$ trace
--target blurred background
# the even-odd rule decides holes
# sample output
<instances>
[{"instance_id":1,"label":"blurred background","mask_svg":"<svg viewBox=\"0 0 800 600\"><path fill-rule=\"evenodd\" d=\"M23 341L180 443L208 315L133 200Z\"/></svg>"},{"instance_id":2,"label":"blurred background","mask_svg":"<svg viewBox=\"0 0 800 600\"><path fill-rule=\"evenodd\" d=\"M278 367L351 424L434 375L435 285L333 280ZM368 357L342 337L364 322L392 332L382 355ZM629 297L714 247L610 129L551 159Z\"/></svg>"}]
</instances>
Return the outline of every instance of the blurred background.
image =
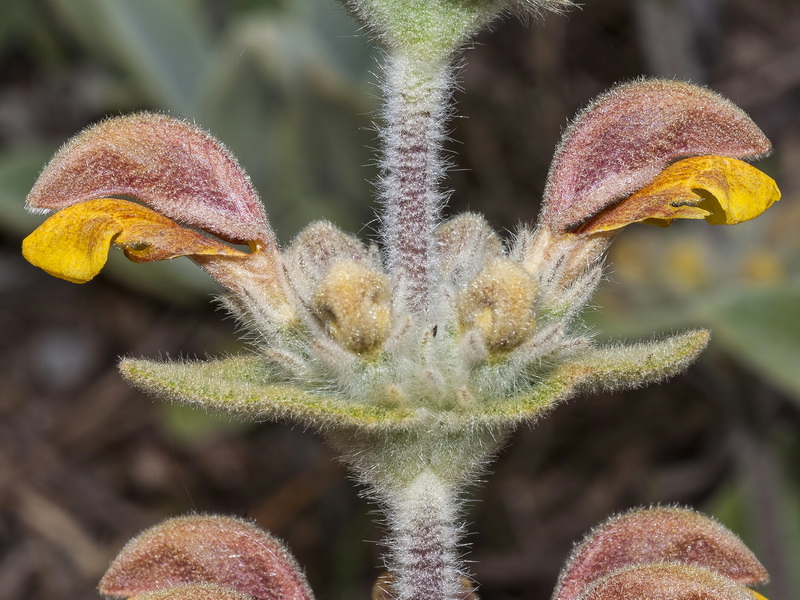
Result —
<instances>
[{"instance_id":1,"label":"blurred background","mask_svg":"<svg viewBox=\"0 0 800 600\"><path fill-rule=\"evenodd\" d=\"M146 108L195 119L231 148L257 185L278 235L286 242L312 219L326 218L363 237L374 237L373 187L378 55L343 8L331 0L0 0L0 599L95 599L94 585L128 537L168 516L191 512L221 512L251 517L286 541L305 568L319 600L365 599L378 573L380 529L373 524L374 511L321 440L311 433L278 424L241 424L166 405L131 391L116 373L117 356L198 357L243 351L235 325L209 301L218 290L187 260L143 266L113 256L109 268L88 286L78 286L48 277L20 259L20 242L42 219L23 212L24 197L47 158L74 133L102 117ZM667 384L628 393L574 399L540 423L517 433L468 507L472 567L484 600L547 599L571 544L609 513L652 503L691 505L714 515L742 536L772 573L773 583L762 592L772 600L800 598L800 178L800 3L792 0L589 0L579 9L523 26L510 18L498 23L466 52L452 133L451 210L480 210L502 232L534 220L552 151L565 124L580 107L612 84L642 75L676 77L707 84L745 108L776 145L774 156L759 163L781 186L785 198L757 221L731 228L711 228L694 221L662 230L632 225L613 244L608 277L587 320L601 339L643 339L700 325L713 328L712 346L689 372Z\"/></svg>"}]
</instances>

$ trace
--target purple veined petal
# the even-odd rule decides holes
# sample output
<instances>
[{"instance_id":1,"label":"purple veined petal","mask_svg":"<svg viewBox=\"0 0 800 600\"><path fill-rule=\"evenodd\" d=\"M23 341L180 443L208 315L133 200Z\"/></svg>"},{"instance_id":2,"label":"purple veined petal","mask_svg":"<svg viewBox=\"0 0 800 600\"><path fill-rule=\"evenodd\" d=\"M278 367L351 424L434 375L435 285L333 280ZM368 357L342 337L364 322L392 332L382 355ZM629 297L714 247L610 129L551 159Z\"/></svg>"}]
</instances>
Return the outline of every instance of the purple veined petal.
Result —
<instances>
[{"instance_id":1,"label":"purple veined petal","mask_svg":"<svg viewBox=\"0 0 800 600\"><path fill-rule=\"evenodd\" d=\"M564 133L549 172L541 221L555 231L567 232L618 200L645 186L672 161L683 157L709 154L738 158L756 158L770 153L771 145L762 132L744 112L728 100L705 88L684 82L669 80L640 80L619 86L603 94L579 114Z\"/></svg>"},{"instance_id":2,"label":"purple veined petal","mask_svg":"<svg viewBox=\"0 0 800 600\"><path fill-rule=\"evenodd\" d=\"M143 532L128 543L112 563L98 586L101 595L129 598L160 590L193 584L217 584L259 600L312 600L313 596L302 572L294 559L275 538L248 522L238 519L211 515L199 516L172 518Z\"/></svg>"},{"instance_id":3,"label":"purple veined petal","mask_svg":"<svg viewBox=\"0 0 800 600\"><path fill-rule=\"evenodd\" d=\"M249 179L235 159L219 141L200 129L184 121L156 113L138 113L103 121L83 131L63 146L43 170L28 197L26 205L30 210L42 212L64 208L83 201L112 196L129 196L182 224L197 227L234 243L257 242L272 245L275 240L262 204Z\"/></svg>"},{"instance_id":4,"label":"purple veined petal","mask_svg":"<svg viewBox=\"0 0 800 600\"><path fill-rule=\"evenodd\" d=\"M594 529L574 550L561 573L553 598L555 600L575 600L588 585L613 571L638 564L668 562L703 567L743 585L758 583L768 580L767 572L747 547L730 531L712 519L691 510L674 508L656 508L631 511L611 518Z\"/></svg>"}]
</instances>

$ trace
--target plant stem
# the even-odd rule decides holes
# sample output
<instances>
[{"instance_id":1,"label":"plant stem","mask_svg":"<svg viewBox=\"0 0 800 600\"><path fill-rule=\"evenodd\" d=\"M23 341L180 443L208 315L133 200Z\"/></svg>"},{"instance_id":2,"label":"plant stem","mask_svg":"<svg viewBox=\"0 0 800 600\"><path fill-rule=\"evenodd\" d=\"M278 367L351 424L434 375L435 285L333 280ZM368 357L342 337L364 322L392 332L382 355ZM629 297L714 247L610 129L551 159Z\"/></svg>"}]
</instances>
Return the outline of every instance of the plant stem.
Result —
<instances>
[{"instance_id":1,"label":"plant stem","mask_svg":"<svg viewBox=\"0 0 800 600\"><path fill-rule=\"evenodd\" d=\"M462 600L466 594L465 589L466 574L462 571L458 547L460 532L457 496L452 486L430 471L424 471L407 486L388 498L387 516L392 531L388 542L390 551L388 568L393 575L392 597L398 600Z\"/></svg>"},{"instance_id":2,"label":"plant stem","mask_svg":"<svg viewBox=\"0 0 800 600\"><path fill-rule=\"evenodd\" d=\"M444 172L441 149L452 81L450 65L446 59L424 60L411 52L396 51L387 58L385 89L386 94L382 187L384 208L383 232L388 262L404 307L418 313L426 313L430 301L433 275L436 263L435 231L444 201L439 185Z\"/></svg>"},{"instance_id":3,"label":"plant stem","mask_svg":"<svg viewBox=\"0 0 800 600\"><path fill-rule=\"evenodd\" d=\"M393 600L465 600L471 590L461 556L463 547L461 514L464 490L477 482L485 465L505 441L510 430L498 426L482 427L476 423L468 427L432 420L426 424L422 419L413 428L377 429L359 437L339 434L328 438L340 451L342 456L381 507L385 515L388 534L385 544L387 551L385 563L390 573L391 586L382 597Z\"/></svg>"}]
</instances>

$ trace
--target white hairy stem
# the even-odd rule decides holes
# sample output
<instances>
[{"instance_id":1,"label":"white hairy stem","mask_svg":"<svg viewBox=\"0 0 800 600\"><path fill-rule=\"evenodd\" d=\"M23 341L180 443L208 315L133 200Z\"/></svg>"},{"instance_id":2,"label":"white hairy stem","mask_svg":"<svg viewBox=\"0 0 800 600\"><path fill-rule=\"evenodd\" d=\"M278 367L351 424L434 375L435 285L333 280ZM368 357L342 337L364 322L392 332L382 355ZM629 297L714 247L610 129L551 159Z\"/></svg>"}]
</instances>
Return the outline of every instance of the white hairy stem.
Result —
<instances>
[{"instance_id":1,"label":"white hairy stem","mask_svg":"<svg viewBox=\"0 0 800 600\"><path fill-rule=\"evenodd\" d=\"M391 597L397 600L462 600L468 592L466 575L463 570L458 547L461 530L459 522L458 499L451 485L430 471L424 471L404 487L388 498L387 516L390 528L388 567L392 577Z\"/></svg>"},{"instance_id":2,"label":"white hairy stem","mask_svg":"<svg viewBox=\"0 0 800 600\"><path fill-rule=\"evenodd\" d=\"M451 68L446 61L424 61L399 50L388 57L385 82L386 102L382 135L384 143L382 190L384 209L382 227L388 262L403 307L418 313L426 312L430 301L432 282L436 266L434 231L439 222L445 195L438 189L444 170L441 149L452 81Z\"/></svg>"}]
</instances>

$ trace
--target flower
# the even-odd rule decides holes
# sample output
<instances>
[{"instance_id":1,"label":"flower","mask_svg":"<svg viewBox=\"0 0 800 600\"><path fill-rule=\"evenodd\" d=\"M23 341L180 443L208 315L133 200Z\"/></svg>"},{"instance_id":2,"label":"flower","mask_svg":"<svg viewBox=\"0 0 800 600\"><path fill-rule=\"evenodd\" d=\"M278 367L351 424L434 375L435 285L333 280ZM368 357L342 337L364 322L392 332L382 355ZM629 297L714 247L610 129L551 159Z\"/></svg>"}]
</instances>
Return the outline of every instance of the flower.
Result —
<instances>
[{"instance_id":1,"label":"flower","mask_svg":"<svg viewBox=\"0 0 800 600\"><path fill-rule=\"evenodd\" d=\"M772 179L738 158L764 156L770 143L742 111L709 90L677 81L641 80L615 88L591 104L566 131L551 168L539 226L521 230L508 249L480 215L466 214L438 224L434 232L435 266L427 309L421 310L408 301L407 282L398 273L408 265L384 264L379 247L365 244L326 221L311 224L281 252L251 182L221 143L185 121L148 113L107 120L83 132L62 148L43 172L27 199L31 210L59 210L22 243L26 259L54 275L75 282L87 282L102 269L110 245L120 246L131 260L142 262L188 256L227 288L226 305L254 335L256 348L252 355L202 363L163 363L126 359L120 365L125 376L140 388L181 401L258 418L289 418L327 431L334 427L408 431L435 422L448 428L470 423L486 431L505 432L585 387L623 388L666 377L686 367L706 344L708 332L695 330L660 342L602 347L592 344L577 318L601 278L603 251L620 228L639 221L668 225L674 218L705 219L712 224L737 223L763 213L780 195Z\"/></svg>"},{"instance_id":2,"label":"flower","mask_svg":"<svg viewBox=\"0 0 800 600\"><path fill-rule=\"evenodd\" d=\"M543 223L555 230L592 233L617 229L633 222L652 220L667 226L673 218L706 219L713 224L734 224L755 217L781 197L773 180L737 158L761 158L771 151L771 144L744 112L720 96L706 89L686 83L668 80L639 80L611 90L597 99L579 115L564 134L549 174Z\"/></svg>"},{"instance_id":3,"label":"flower","mask_svg":"<svg viewBox=\"0 0 800 600\"><path fill-rule=\"evenodd\" d=\"M274 599L313 600L313 595L300 566L280 541L251 523L240 519L210 515L193 515L169 519L141 533L128 543L110 565L98 587L102 596L148 600L267 600Z\"/></svg>"},{"instance_id":4,"label":"flower","mask_svg":"<svg viewBox=\"0 0 800 600\"><path fill-rule=\"evenodd\" d=\"M651 508L634 510L610 518L595 528L575 547L560 574L552 600L629 600L633 598L659 598L665 600L702 597L711 600L767 600L748 586L768 582L768 573L748 548L730 531L712 519L688 509L674 508Z\"/></svg>"}]
</instances>

